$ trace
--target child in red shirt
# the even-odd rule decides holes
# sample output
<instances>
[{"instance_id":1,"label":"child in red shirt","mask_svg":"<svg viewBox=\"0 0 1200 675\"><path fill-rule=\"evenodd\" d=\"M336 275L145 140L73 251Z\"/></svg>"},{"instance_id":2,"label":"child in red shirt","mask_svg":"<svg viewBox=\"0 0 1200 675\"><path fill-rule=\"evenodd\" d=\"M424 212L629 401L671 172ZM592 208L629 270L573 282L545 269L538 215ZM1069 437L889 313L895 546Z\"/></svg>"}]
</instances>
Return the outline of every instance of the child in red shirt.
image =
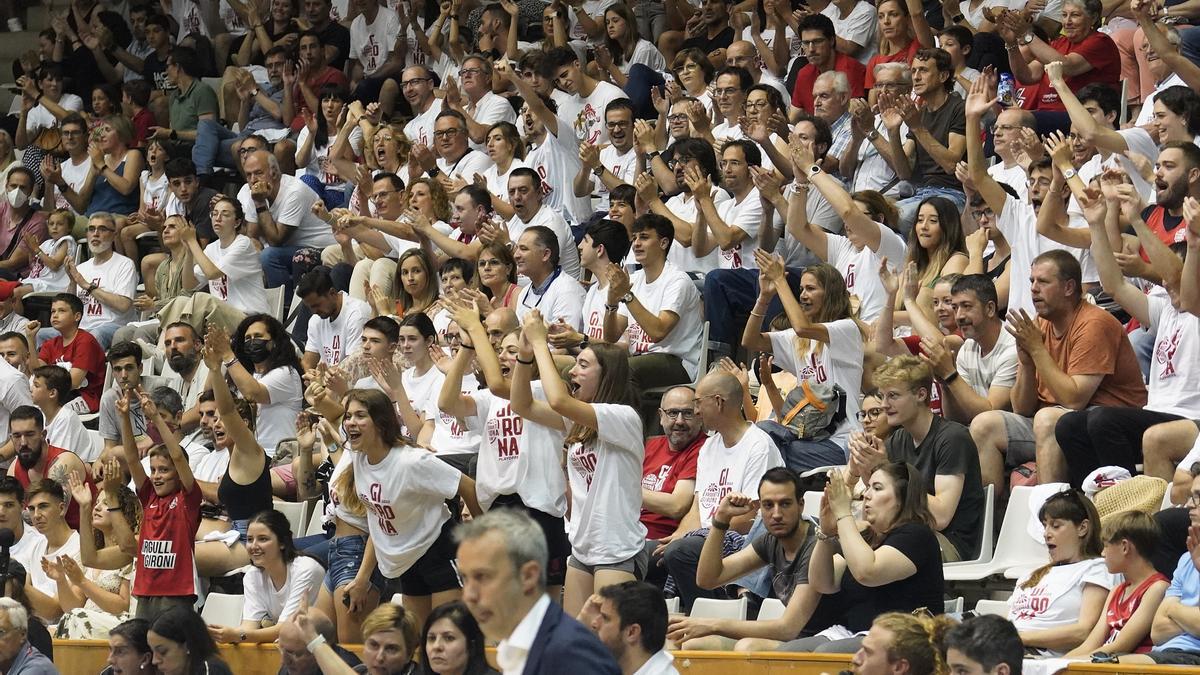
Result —
<instances>
[{"instance_id":1,"label":"child in red shirt","mask_svg":"<svg viewBox=\"0 0 1200 675\"><path fill-rule=\"evenodd\" d=\"M139 388L136 393L140 398L141 409L148 421L152 421L164 442L150 450L150 476L146 475L135 444L129 409L129 399L136 394L132 391L115 401L121 422L124 456L143 508L143 514L138 540L137 567L132 595L137 598L137 618L152 619L171 606L191 607L197 595L194 555L194 542L200 519L201 491L192 474L187 458L175 434L167 425L146 393Z\"/></svg>"}]
</instances>

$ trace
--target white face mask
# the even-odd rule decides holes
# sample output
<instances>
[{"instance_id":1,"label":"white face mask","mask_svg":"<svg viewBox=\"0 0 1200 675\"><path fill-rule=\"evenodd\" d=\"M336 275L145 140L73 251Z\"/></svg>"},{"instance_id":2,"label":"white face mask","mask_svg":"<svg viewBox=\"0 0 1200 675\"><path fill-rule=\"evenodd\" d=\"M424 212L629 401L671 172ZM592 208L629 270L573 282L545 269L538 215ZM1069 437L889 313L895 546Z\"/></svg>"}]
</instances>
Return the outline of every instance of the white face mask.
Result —
<instances>
[{"instance_id":1,"label":"white face mask","mask_svg":"<svg viewBox=\"0 0 1200 675\"><path fill-rule=\"evenodd\" d=\"M29 195L19 188L14 188L6 193L6 196L11 206L15 208L21 208L29 201Z\"/></svg>"}]
</instances>

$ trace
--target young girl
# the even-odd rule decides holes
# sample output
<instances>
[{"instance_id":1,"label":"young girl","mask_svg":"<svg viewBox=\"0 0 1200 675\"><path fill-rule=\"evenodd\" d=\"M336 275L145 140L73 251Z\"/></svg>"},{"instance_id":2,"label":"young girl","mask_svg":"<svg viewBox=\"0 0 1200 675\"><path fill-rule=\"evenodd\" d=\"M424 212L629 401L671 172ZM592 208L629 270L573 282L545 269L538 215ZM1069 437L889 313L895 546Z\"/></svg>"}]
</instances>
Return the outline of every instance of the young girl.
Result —
<instances>
[{"instance_id":1,"label":"young girl","mask_svg":"<svg viewBox=\"0 0 1200 675\"><path fill-rule=\"evenodd\" d=\"M316 559L299 554L294 545L289 522L282 513L273 509L261 512L249 521L247 547L252 569L246 573L244 581L244 603L241 624L236 627L209 625L207 629L217 643L267 643L275 641L279 637L280 623L291 618L302 604L308 606L315 602L325 571Z\"/></svg>"},{"instance_id":2,"label":"young girl","mask_svg":"<svg viewBox=\"0 0 1200 675\"><path fill-rule=\"evenodd\" d=\"M547 341L547 328L539 311L534 309L525 318L522 342L512 381L512 409L530 426L541 426L566 433L567 469L571 499L570 526L571 555L568 561L563 608L573 616L578 614L593 593L606 586L644 578L648 561L645 546L646 529L639 519L643 451L642 420L636 409L640 399L631 382L627 348L599 343L582 350L570 372L571 388L562 381ZM546 401L535 400L530 384L530 367L536 360Z\"/></svg>"},{"instance_id":3,"label":"young girl","mask_svg":"<svg viewBox=\"0 0 1200 675\"><path fill-rule=\"evenodd\" d=\"M120 542L132 543L136 537L141 518L141 507L137 497L127 486L121 484L123 473L116 458L112 457L105 465L103 495L93 506L92 491L78 472L69 476L68 481L71 496L80 505L80 555L78 563L68 557L61 558L58 566L62 573L58 580L58 598L64 614L57 624L56 636L62 639L102 639L110 630L128 618L133 569L133 557L121 549Z\"/></svg>"},{"instance_id":4,"label":"young girl","mask_svg":"<svg viewBox=\"0 0 1200 675\"><path fill-rule=\"evenodd\" d=\"M516 212L508 202L508 177L514 169L527 166L524 160L526 148L515 125L509 122L499 122L492 125L488 130L485 137L486 151L493 163L482 175L488 190L492 195L492 206L503 219L511 219Z\"/></svg>"},{"instance_id":5,"label":"young girl","mask_svg":"<svg viewBox=\"0 0 1200 675\"><path fill-rule=\"evenodd\" d=\"M1123 575L1124 580L1109 593L1101 620L1097 622L1088 638L1077 648L1067 653L1066 657L1088 659L1095 654L1111 654L1148 653L1152 648L1151 625L1158 607L1165 596L1170 580L1156 570L1150 559L1160 539L1160 530L1153 517L1139 510L1117 514L1105 527L1103 556L1109 573Z\"/></svg>"},{"instance_id":6,"label":"young girl","mask_svg":"<svg viewBox=\"0 0 1200 675\"><path fill-rule=\"evenodd\" d=\"M169 155L163 141L158 139L149 139L145 148L147 168L142 171L139 179L140 195L138 211L129 218L117 220L118 235L114 242L116 250L135 257L138 251L136 241L138 235L151 231L150 226L146 224L144 216L149 213L163 210L168 198L168 180L164 169Z\"/></svg>"},{"instance_id":7,"label":"young girl","mask_svg":"<svg viewBox=\"0 0 1200 675\"><path fill-rule=\"evenodd\" d=\"M1026 647L1044 656L1059 656L1079 647L1101 619L1106 596L1120 581L1105 569L1099 527L1099 516L1094 506L1080 490L1070 489L1049 497L1038 512L1050 557L1049 563L1025 575L1019 580L1009 601L1008 618L1016 627Z\"/></svg>"},{"instance_id":8,"label":"young girl","mask_svg":"<svg viewBox=\"0 0 1200 675\"><path fill-rule=\"evenodd\" d=\"M940 197L932 197L925 200L919 205L914 226L909 236L906 266L908 276L914 276L912 268L915 264L915 281L919 283L915 307L927 312L933 305L934 290L940 278L951 273L961 274L969 261L966 251L965 239L957 207L950 200ZM897 314L897 321L911 323L907 313ZM902 303L907 299L898 299L896 309L903 309Z\"/></svg>"},{"instance_id":9,"label":"young girl","mask_svg":"<svg viewBox=\"0 0 1200 675\"><path fill-rule=\"evenodd\" d=\"M15 296L19 298L32 292L59 292L66 291L70 283L66 270L65 261L76 256L77 243L70 234L75 221L74 215L67 209L56 209L47 218L47 240L38 244L31 235L27 235L26 241L34 256L29 275L15 291Z\"/></svg>"},{"instance_id":10,"label":"young girl","mask_svg":"<svg viewBox=\"0 0 1200 675\"><path fill-rule=\"evenodd\" d=\"M429 259L421 249L413 248L403 252L399 258L395 283L395 291L397 299L393 302L388 298L382 298L374 293L377 310L381 314L389 314L396 313L404 317L408 317L423 313L431 307L438 298L438 281Z\"/></svg>"},{"instance_id":11,"label":"young girl","mask_svg":"<svg viewBox=\"0 0 1200 675\"><path fill-rule=\"evenodd\" d=\"M210 294L244 314L271 313L262 282L262 270L260 256L251 239L242 233L245 222L241 204L237 199L222 197L212 206L211 225L218 239L201 248L194 228L185 229L184 239L195 262L194 276L199 280L207 279Z\"/></svg>"},{"instance_id":12,"label":"young girl","mask_svg":"<svg viewBox=\"0 0 1200 675\"><path fill-rule=\"evenodd\" d=\"M480 514L474 481L423 448L408 444L402 437L400 421L395 414L392 401L382 392L370 390L352 390L348 396L343 427L350 444L355 486L359 499L367 505L369 533L368 551L373 550L381 573L386 579L399 580L405 608L416 614L419 626L433 607L460 598L461 587L454 563L456 549L451 536L454 521L445 503L447 499L462 498L471 514Z\"/></svg>"},{"instance_id":13,"label":"young girl","mask_svg":"<svg viewBox=\"0 0 1200 675\"><path fill-rule=\"evenodd\" d=\"M611 81L619 87L625 87L630 69L635 65L640 64L654 71L666 71L666 62L661 52L651 42L640 35L637 22L631 9L623 3L616 3L609 6L604 13L605 36L602 48L597 49L596 58L597 74L600 78Z\"/></svg>"},{"instance_id":14,"label":"young girl","mask_svg":"<svg viewBox=\"0 0 1200 675\"><path fill-rule=\"evenodd\" d=\"M404 390L418 415L412 422L421 422L415 427L405 419L406 435L417 440L418 444L427 445L432 437L436 423L434 418L425 416L426 403L440 392L444 378L442 372L435 366L429 350L437 344L437 334L432 322L428 316L422 313L415 313L405 317L400 323L399 334L399 350L407 366L401 375Z\"/></svg>"},{"instance_id":15,"label":"young girl","mask_svg":"<svg viewBox=\"0 0 1200 675\"><path fill-rule=\"evenodd\" d=\"M827 439L790 441L783 449L786 466L798 471L823 466L843 464L847 459L847 448L850 432L858 429L857 418L863 372L865 329L855 318L843 277L834 266L824 263L807 267L801 277L801 297L795 297L788 283L782 259L759 250L754 253L760 272L760 292L744 331L742 344L749 350L773 354L775 363L804 382L838 384L845 392L845 415ZM762 332L754 318L763 316L776 292L782 302L790 329ZM771 384L767 387L778 419L789 412L783 398Z\"/></svg>"},{"instance_id":16,"label":"young girl","mask_svg":"<svg viewBox=\"0 0 1200 675\"><path fill-rule=\"evenodd\" d=\"M143 518L137 541L136 569L132 593L137 599L137 618L151 619L171 608L190 610L197 594L197 582L194 561L194 542L200 519L201 490L193 476L187 458L174 433L147 394L139 391L142 414L153 423L164 443L149 450L151 471L148 477L142 466L135 442L129 407L135 392L131 390L115 400L121 427L124 458L142 506Z\"/></svg>"},{"instance_id":17,"label":"young girl","mask_svg":"<svg viewBox=\"0 0 1200 675\"><path fill-rule=\"evenodd\" d=\"M549 594L556 598L566 578L566 561L570 551L565 522L567 485L562 467L564 430L539 424L527 424L508 399L520 343L520 331L512 331L503 337L497 354L474 305L455 304L454 319L464 333L462 347L452 360L439 396L438 404L442 413L467 421L470 428L484 436L479 451L477 471L479 502L483 508L511 507L523 510L538 523L546 537L548 550L547 581ZM487 388L463 394L463 378L474 359L483 373ZM526 384L535 400L547 400L540 384Z\"/></svg>"},{"instance_id":18,"label":"young girl","mask_svg":"<svg viewBox=\"0 0 1200 675\"><path fill-rule=\"evenodd\" d=\"M328 209L343 207L347 202L347 191L351 183L340 174L329 156L335 138L330 136L330 130L338 130L348 96L344 87L336 83L328 83L319 88L320 114L314 114L310 111L304 111L305 126L299 134L295 156L296 166L306 168L302 180L316 191ZM356 126L349 131L348 146L354 157L361 155L363 135L361 129Z\"/></svg>"}]
</instances>

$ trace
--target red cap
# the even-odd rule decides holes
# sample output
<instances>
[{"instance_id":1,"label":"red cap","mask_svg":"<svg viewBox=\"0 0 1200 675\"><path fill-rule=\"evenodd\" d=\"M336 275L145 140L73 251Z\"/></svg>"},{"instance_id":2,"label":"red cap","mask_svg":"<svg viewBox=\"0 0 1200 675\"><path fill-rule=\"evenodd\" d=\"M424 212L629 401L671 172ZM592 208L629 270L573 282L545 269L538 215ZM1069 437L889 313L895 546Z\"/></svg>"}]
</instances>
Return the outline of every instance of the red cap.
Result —
<instances>
[{"instance_id":1,"label":"red cap","mask_svg":"<svg viewBox=\"0 0 1200 675\"><path fill-rule=\"evenodd\" d=\"M21 285L20 282L14 281L0 281L0 301L10 300L15 290Z\"/></svg>"}]
</instances>

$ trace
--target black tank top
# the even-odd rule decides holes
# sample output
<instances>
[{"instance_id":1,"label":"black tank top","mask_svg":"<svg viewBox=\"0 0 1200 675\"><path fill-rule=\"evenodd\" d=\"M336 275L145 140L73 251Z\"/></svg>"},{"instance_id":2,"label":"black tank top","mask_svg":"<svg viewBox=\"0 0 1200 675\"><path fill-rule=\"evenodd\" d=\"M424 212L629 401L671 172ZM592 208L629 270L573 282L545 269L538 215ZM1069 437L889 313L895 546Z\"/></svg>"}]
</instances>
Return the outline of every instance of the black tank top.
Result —
<instances>
[{"instance_id":1,"label":"black tank top","mask_svg":"<svg viewBox=\"0 0 1200 675\"><path fill-rule=\"evenodd\" d=\"M259 512L273 508L273 503L270 468L270 461L264 455L263 471L250 485L241 485L234 481L227 469L218 486L218 498L225 507L231 520L248 520Z\"/></svg>"}]
</instances>

